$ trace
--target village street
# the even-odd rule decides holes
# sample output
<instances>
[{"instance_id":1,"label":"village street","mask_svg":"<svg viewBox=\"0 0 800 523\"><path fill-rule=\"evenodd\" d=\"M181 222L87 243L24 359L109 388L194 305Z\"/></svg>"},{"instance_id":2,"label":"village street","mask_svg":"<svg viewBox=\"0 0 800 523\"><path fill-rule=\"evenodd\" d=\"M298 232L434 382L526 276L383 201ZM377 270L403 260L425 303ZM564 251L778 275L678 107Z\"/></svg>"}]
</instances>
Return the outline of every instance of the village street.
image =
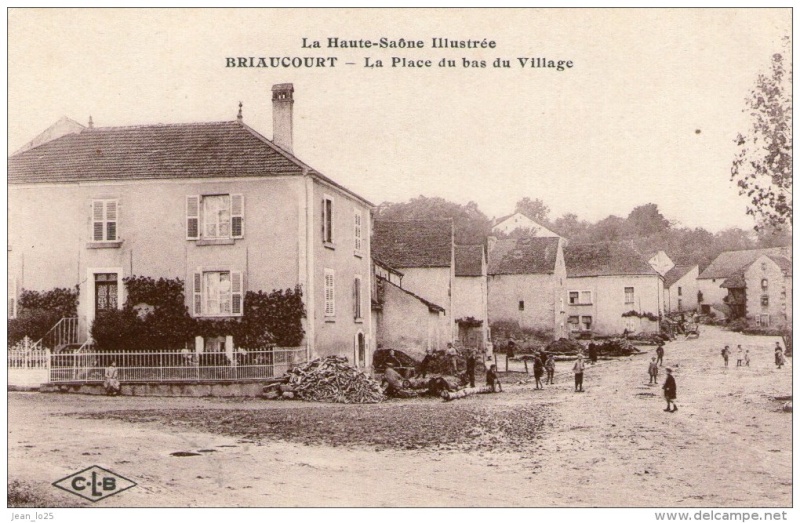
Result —
<instances>
[{"instance_id":1,"label":"village street","mask_svg":"<svg viewBox=\"0 0 800 523\"><path fill-rule=\"evenodd\" d=\"M9 482L17 481L46 504L88 506L93 504L50 486L52 482L91 465L100 465L136 482L137 486L93 506L554 506L775 507L791 505L792 473L791 413L782 412L782 402L773 398L792 394L792 366L775 369L772 349L777 338L745 336L703 326L700 339L667 343L665 364L675 368L679 412L666 414L660 388L665 375L662 370L658 386L648 386L647 365L652 353L603 362L587 369L584 394L574 393L569 362L557 363L556 385L534 392L532 384L507 384L503 394L473 396L448 403L435 399L394 400L380 405L324 405L289 401L108 397L28 393L9 393ZM736 343L751 351L751 367L736 368ZM723 367L719 351L726 342L734 350L729 369ZM176 451L194 451L194 456L174 457ZM446 433L439 441L435 436L440 423Z\"/></svg>"}]
</instances>

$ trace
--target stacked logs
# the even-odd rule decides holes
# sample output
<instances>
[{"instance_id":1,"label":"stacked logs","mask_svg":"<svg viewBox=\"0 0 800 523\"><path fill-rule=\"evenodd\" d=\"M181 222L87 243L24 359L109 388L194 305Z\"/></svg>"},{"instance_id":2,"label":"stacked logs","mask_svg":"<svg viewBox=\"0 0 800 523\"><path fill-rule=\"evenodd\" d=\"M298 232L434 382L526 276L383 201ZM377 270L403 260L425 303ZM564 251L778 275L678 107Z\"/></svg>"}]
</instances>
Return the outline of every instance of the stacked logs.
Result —
<instances>
[{"instance_id":1,"label":"stacked logs","mask_svg":"<svg viewBox=\"0 0 800 523\"><path fill-rule=\"evenodd\" d=\"M335 356L328 356L291 369L285 375L285 383L277 386L278 390L274 397L298 398L308 401L343 403L378 403L385 399L380 383L347 363L347 358Z\"/></svg>"}]
</instances>

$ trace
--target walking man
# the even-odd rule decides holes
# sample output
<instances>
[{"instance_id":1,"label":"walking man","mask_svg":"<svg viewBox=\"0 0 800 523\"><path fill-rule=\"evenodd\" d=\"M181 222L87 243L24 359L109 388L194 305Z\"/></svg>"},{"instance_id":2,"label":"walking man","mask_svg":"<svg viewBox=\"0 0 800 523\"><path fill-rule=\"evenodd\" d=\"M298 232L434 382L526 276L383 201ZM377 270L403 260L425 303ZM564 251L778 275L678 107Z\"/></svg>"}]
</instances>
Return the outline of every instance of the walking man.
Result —
<instances>
[{"instance_id":1,"label":"walking man","mask_svg":"<svg viewBox=\"0 0 800 523\"><path fill-rule=\"evenodd\" d=\"M666 367L667 377L663 386L664 394L667 404L666 412L675 412L678 410L675 404L677 388L675 380L672 374L672 369Z\"/></svg>"},{"instance_id":2,"label":"walking man","mask_svg":"<svg viewBox=\"0 0 800 523\"><path fill-rule=\"evenodd\" d=\"M574 373L575 387L575 392L583 392L583 377L585 366L583 359L583 355L579 353L576 361L572 369Z\"/></svg>"}]
</instances>

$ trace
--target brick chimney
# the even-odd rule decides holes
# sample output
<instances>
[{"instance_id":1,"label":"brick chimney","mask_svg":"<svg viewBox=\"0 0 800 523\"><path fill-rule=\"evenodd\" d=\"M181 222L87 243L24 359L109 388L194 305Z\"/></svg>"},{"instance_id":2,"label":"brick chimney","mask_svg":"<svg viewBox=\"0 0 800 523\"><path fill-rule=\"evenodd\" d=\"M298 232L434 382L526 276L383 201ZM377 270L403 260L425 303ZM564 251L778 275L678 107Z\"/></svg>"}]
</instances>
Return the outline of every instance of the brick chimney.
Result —
<instances>
[{"instance_id":1,"label":"brick chimney","mask_svg":"<svg viewBox=\"0 0 800 523\"><path fill-rule=\"evenodd\" d=\"M273 143L283 149L289 152L293 152L293 84L289 83L273 85L272 89L273 115Z\"/></svg>"}]
</instances>

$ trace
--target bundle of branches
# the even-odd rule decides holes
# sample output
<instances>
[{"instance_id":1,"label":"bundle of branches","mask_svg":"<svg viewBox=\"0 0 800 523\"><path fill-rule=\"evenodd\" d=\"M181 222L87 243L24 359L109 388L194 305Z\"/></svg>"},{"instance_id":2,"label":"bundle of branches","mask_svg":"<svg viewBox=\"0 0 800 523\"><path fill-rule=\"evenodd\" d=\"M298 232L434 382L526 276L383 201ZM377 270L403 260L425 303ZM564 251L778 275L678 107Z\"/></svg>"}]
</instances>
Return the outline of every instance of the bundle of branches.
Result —
<instances>
[{"instance_id":1,"label":"bundle of branches","mask_svg":"<svg viewBox=\"0 0 800 523\"><path fill-rule=\"evenodd\" d=\"M583 350L581 344L573 340L565 338L561 338L561 339L554 341L547 345L545 352L552 353L557 356L566 355L575 355Z\"/></svg>"},{"instance_id":2,"label":"bundle of branches","mask_svg":"<svg viewBox=\"0 0 800 523\"><path fill-rule=\"evenodd\" d=\"M630 355L642 352L627 340L620 338L613 338L598 344L599 355L603 356L612 357L630 356Z\"/></svg>"},{"instance_id":3,"label":"bundle of branches","mask_svg":"<svg viewBox=\"0 0 800 523\"><path fill-rule=\"evenodd\" d=\"M304 365L294 368L287 372L289 385L296 396L302 400L341 403L378 403L385 399L379 382L348 364L345 357L329 356L314 360Z\"/></svg>"},{"instance_id":4,"label":"bundle of branches","mask_svg":"<svg viewBox=\"0 0 800 523\"><path fill-rule=\"evenodd\" d=\"M628 339L634 341L639 344L657 345L659 342L668 341L670 337L665 334L652 332L650 333L641 333L633 335L629 335Z\"/></svg>"}]
</instances>

